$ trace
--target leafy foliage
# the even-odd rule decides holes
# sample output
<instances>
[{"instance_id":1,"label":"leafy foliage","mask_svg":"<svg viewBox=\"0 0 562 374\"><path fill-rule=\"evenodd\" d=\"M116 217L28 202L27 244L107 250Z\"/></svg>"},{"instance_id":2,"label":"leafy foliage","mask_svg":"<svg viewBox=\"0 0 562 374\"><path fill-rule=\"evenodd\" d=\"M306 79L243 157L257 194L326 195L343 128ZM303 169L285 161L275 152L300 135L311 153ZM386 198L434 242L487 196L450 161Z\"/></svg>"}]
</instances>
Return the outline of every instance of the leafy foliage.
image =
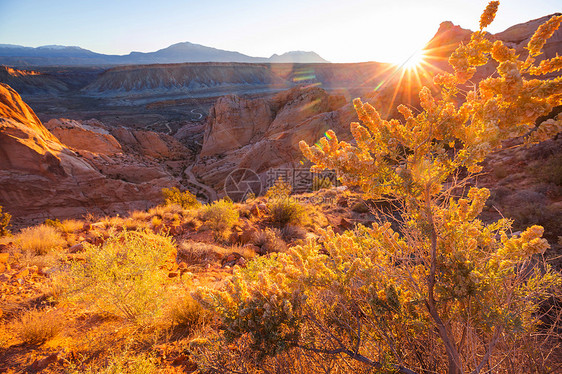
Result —
<instances>
[{"instance_id":1,"label":"leafy foliage","mask_svg":"<svg viewBox=\"0 0 562 374\"><path fill-rule=\"evenodd\" d=\"M9 224L11 219L11 215L10 214L6 212L2 212L2 206L0 206L0 237L9 235L11 233L8 229Z\"/></svg>"},{"instance_id":2,"label":"leafy foliage","mask_svg":"<svg viewBox=\"0 0 562 374\"><path fill-rule=\"evenodd\" d=\"M538 29L528 45L529 57L524 61L500 41L490 42L483 30L494 18L499 2L491 1L481 18L481 29L473 34L469 43L459 46L449 60L455 72L437 75L433 80L440 89L440 98L436 99L426 87L419 92L423 111L416 115L404 105L398 108L405 120L384 120L372 106L355 99L355 107L362 124L350 124L355 143L340 142L332 130L313 147L301 141L301 151L315 164L314 169L335 169L344 185L361 187L366 199L385 199L400 210L401 220L391 227L391 223L381 221L368 228L359 226L355 231L336 234L330 229L326 230L320 244L310 242L247 268L236 270L232 281L224 291L205 289L198 291L196 298L220 315L228 339L240 339L249 334L253 348L271 356L297 349L309 354L345 356L357 365L367 365L379 371L388 369L405 373L426 372L479 372L489 365L499 371L508 356L531 337L539 323L536 313L542 300L548 298L562 278L539 257L548 247L541 226L532 226L519 235L510 235L510 220L485 224L478 218L489 195L486 188L465 188L469 179L482 170L480 164L488 154L502 147L502 141L521 136L529 143L545 140L562 130L562 117L546 121L535 127L535 120L562 103L561 77L540 80L525 78L562 69L560 56L534 64L545 41L561 23L562 16L555 16ZM466 93L463 86L490 58L498 63L497 72Z\"/></svg>"},{"instance_id":3,"label":"leafy foliage","mask_svg":"<svg viewBox=\"0 0 562 374\"><path fill-rule=\"evenodd\" d=\"M195 195L188 191L181 192L177 187L170 188L172 189L164 188L162 189L162 193L164 197L166 205L178 205L185 209L198 208L201 204L197 200Z\"/></svg>"},{"instance_id":4,"label":"leafy foliage","mask_svg":"<svg viewBox=\"0 0 562 374\"><path fill-rule=\"evenodd\" d=\"M162 285L166 278L166 272L162 269L175 253L175 248L170 238L149 232L133 231L125 231L113 235L100 246L86 245L84 254L85 262L74 264L71 270L71 298L93 303L99 310L142 322L142 320L157 315L164 301L162 294Z\"/></svg>"}]
</instances>

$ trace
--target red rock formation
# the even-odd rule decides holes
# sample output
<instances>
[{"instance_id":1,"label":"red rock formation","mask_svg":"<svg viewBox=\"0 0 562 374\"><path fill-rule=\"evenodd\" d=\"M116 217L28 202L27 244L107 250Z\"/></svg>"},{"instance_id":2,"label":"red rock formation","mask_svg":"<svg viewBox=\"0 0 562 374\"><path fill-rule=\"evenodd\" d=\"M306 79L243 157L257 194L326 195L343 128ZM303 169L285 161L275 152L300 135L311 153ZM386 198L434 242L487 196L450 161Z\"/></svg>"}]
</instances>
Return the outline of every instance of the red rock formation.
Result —
<instances>
[{"instance_id":1,"label":"red rock formation","mask_svg":"<svg viewBox=\"0 0 562 374\"><path fill-rule=\"evenodd\" d=\"M45 124L45 127L63 143L69 147L78 150L86 150L93 153L99 153L107 155L114 155L123 151L118 141L105 129L99 126L93 126L81 123L75 120L63 119L52 119Z\"/></svg>"},{"instance_id":2,"label":"red rock formation","mask_svg":"<svg viewBox=\"0 0 562 374\"><path fill-rule=\"evenodd\" d=\"M206 126L205 137L199 160L191 171L206 184L214 188L221 196L225 177L236 168L247 168L263 176L272 168L291 167L304 167L298 164L302 157L298 144L301 139L313 144L329 129L334 129L343 137L349 133L349 124L355 117L352 106L346 104L343 97L328 95L324 90L314 87L299 87L283 92L268 100L258 99L252 100L231 96L221 98L211 110Z\"/></svg>"},{"instance_id":3,"label":"red rock formation","mask_svg":"<svg viewBox=\"0 0 562 374\"><path fill-rule=\"evenodd\" d=\"M84 144L74 146L81 149L75 152L62 143L45 128L33 112L15 91L5 84L0 84L0 203L13 217L15 224L27 224L41 221L47 218L59 218L78 217L89 212L104 214L128 211L132 209L144 209L161 200L160 189L167 186L177 185L177 181L156 163L135 156L119 154L109 157L103 153L94 153L84 149ZM83 126L79 131L86 131Z\"/></svg>"}]
</instances>

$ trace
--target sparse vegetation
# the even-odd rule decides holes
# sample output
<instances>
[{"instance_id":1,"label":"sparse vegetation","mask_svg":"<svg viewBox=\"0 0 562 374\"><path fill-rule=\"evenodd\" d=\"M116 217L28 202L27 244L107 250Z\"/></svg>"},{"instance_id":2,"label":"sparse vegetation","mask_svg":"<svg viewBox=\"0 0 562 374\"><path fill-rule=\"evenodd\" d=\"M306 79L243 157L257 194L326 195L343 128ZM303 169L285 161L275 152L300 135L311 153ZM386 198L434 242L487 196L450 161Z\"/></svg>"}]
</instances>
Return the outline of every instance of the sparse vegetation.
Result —
<instances>
[{"instance_id":1,"label":"sparse vegetation","mask_svg":"<svg viewBox=\"0 0 562 374\"><path fill-rule=\"evenodd\" d=\"M560 115L534 127L535 117L561 103L560 79L529 80L530 75L562 69L560 57L534 67L539 45L561 19L560 15L540 30L529 44L530 59L520 62L515 52L477 31L450 59L456 74L441 74L434 80L440 91L434 98L427 88L420 93L422 110L399 106L404 120L384 120L370 104L354 101L361 123L351 124L353 141L340 142L331 130L314 146L300 144L304 153L318 168L336 169L346 187L326 189L326 179L314 180L314 193L292 194L291 186L280 179L266 194L235 204L227 198L201 207L192 194L173 188L163 192L167 203L123 216L87 217L87 221L52 219L8 237L9 214L0 212L0 372L131 373L408 373L554 373L562 370L562 313L560 261L560 228L559 139L546 148L531 147L540 156L536 159L512 144L539 141L561 130ZM490 57L499 70L478 84L469 78ZM482 17L483 27L494 17L496 2L492 2ZM484 158L491 175L479 176ZM507 139L509 148L488 158ZM183 167L174 162L171 167L179 174Z\"/></svg>"}]
</instances>

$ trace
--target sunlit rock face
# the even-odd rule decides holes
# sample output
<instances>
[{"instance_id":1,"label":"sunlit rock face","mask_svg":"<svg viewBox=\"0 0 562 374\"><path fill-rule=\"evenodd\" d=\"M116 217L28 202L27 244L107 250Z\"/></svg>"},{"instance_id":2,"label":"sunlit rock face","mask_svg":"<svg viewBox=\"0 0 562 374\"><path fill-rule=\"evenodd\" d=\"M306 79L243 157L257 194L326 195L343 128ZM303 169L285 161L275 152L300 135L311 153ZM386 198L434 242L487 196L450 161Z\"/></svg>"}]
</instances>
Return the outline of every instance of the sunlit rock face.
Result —
<instances>
[{"instance_id":1,"label":"sunlit rock face","mask_svg":"<svg viewBox=\"0 0 562 374\"><path fill-rule=\"evenodd\" d=\"M66 145L45 127L30 108L12 88L0 83L0 205L13 216L16 225L40 222L48 218L61 218L78 217L87 213L107 214L125 212L134 209L144 209L160 201L160 189L178 183L162 166L150 158L120 153L121 145L110 135L77 123L69 124L62 120L51 122L50 126L64 139L72 133L80 134L70 147ZM86 141L89 135L93 140L91 144Z\"/></svg>"},{"instance_id":2,"label":"sunlit rock face","mask_svg":"<svg viewBox=\"0 0 562 374\"><path fill-rule=\"evenodd\" d=\"M205 130L204 140L200 157L193 170L196 176L205 183L214 188L220 193L225 179L229 173L238 168L250 169L262 176L273 168L289 168L302 167L299 161L303 159L298 144L301 139L313 144L329 129L333 129L344 138L349 135L349 124L355 117L353 108L340 96L333 96L316 87L298 87L280 93L269 100L257 99L251 100L233 96L220 98L211 110Z\"/></svg>"}]
</instances>

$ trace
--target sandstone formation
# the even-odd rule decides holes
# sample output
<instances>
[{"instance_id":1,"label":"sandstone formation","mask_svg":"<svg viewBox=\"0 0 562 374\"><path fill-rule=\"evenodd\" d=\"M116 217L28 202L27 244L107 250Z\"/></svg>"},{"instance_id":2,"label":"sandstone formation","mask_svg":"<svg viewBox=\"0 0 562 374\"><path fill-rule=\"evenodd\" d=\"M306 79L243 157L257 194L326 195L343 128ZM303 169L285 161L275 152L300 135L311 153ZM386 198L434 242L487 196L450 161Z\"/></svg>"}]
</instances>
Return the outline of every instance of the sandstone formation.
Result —
<instances>
[{"instance_id":1,"label":"sandstone formation","mask_svg":"<svg viewBox=\"0 0 562 374\"><path fill-rule=\"evenodd\" d=\"M63 143L70 148L77 150L85 150L94 153L101 153L109 156L124 152L123 151L120 144L106 129L100 126L94 126L67 119L53 119L45 123L45 127Z\"/></svg>"},{"instance_id":2,"label":"sandstone formation","mask_svg":"<svg viewBox=\"0 0 562 374\"><path fill-rule=\"evenodd\" d=\"M131 155L109 152L118 150L119 145L110 140L104 150L108 153L88 151L86 144L76 143L70 149L45 128L33 112L13 89L4 84L0 84L0 205L13 216L15 225L42 221L47 218L57 218L78 217L89 212L98 214L121 213L134 209L145 209L161 200L160 189L179 183L158 164L148 159ZM69 130L77 133L88 131L88 127L73 125ZM91 131L92 138L107 134ZM70 133L60 127L63 138ZM95 141L111 139L103 136Z\"/></svg>"},{"instance_id":3,"label":"sandstone formation","mask_svg":"<svg viewBox=\"0 0 562 374\"><path fill-rule=\"evenodd\" d=\"M220 98L211 111L206 125L204 141L199 159L192 171L199 179L216 190L220 196L224 194L223 187L224 181L228 174L239 168L249 169L260 175L265 181L267 172L273 168L305 168L298 163L302 158L298 144L301 139L313 144L329 129L334 129L344 138L349 132L349 124L355 117L353 108L345 103L344 97L330 96L322 89L314 87L298 87L281 93L269 100L258 99L252 100L231 96Z\"/></svg>"},{"instance_id":4,"label":"sandstone formation","mask_svg":"<svg viewBox=\"0 0 562 374\"><path fill-rule=\"evenodd\" d=\"M178 160L187 159L191 157L191 152L173 137L165 134L141 130L134 130L122 127L111 129L111 134L118 140L122 147L126 149L129 153L138 153L144 156L157 159Z\"/></svg>"}]
</instances>

